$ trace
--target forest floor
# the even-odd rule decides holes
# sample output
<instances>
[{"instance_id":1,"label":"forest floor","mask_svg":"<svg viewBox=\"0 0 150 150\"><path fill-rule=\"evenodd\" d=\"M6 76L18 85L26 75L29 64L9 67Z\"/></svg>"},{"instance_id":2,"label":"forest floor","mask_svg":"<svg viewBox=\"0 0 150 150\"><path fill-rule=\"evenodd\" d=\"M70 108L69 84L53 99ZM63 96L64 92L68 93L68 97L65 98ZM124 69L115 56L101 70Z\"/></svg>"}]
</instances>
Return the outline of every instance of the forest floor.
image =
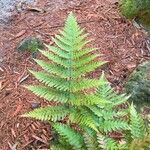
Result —
<instances>
[{"instance_id":1,"label":"forest floor","mask_svg":"<svg viewBox=\"0 0 150 150\"><path fill-rule=\"evenodd\" d=\"M48 124L20 117L20 115L32 109L32 104L39 101L41 106L45 105L42 99L40 99L22 87L22 85L36 82L34 78L28 73L28 69L37 68L36 64L32 60L30 54L26 53L19 53L16 49L17 44L26 37L33 36L39 36L46 43L52 44L51 37L59 31L57 30L64 26L64 22L69 12L71 11L75 13L81 26L85 28L93 40L91 46L98 48L97 53L101 54L101 59L109 61L108 64L90 74L93 77L99 77L102 70L105 71L107 77L117 91L121 91L123 86L131 72L135 69L138 64L145 60L149 60L148 53L149 49L145 43L146 37L142 32L137 30L132 24L132 23L124 19L119 13L117 0L58 0L42 0L35 6L46 11L44 13L35 11L27 10L16 13L11 20L10 24L4 27L0 27L0 150L30 150L47 149L49 145L49 142L52 138L51 128Z\"/></svg>"}]
</instances>

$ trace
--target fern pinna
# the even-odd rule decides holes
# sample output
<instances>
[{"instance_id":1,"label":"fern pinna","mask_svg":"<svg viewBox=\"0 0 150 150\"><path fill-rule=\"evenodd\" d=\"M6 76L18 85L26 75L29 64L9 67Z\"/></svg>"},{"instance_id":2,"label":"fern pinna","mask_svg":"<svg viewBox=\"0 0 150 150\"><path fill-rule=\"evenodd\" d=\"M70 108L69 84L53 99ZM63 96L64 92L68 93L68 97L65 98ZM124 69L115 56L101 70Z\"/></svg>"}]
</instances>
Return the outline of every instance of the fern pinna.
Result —
<instances>
[{"instance_id":1,"label":"fern pinna","mask_svg":"<svg viewBox=\"0 0 150 150\"><path fill-rule=\"evenodd\" d=\"M54 106L48 106L44 108L39 108L23 115L26 117L30 117L44 121L48 121L52 126L58 135L58 138L51 148L53 150L113 150L124 149L128 147L127 143L121 144L111 135L116 132L121 132L124 138L124 131L130 131L130 127L127 120L125 119L129 109L119 109L120 105L126 103L128 97L124 95L119 95L114 92L103 74L100 79L90 79L86 78L86 74L89 73L104 64L105 62L96 62L97 56L94 52L96 49L85 47L90 42L86 40L87 34L84 33L84 29L81 29L77 23L76 19L72 13L70 13L65 24L64 30L60 31L60 35L56 35L53 39L56 46L47 45L47 51L40 50L41 54L49 59L50 63L43 60L35 59L38 65L42 67L43 71L29 71L43 84L39 85L30 85L25 87L38 96L43 98L48 101L53 101L57 104ZM67 124L63 123L65 118ZM128 140L132 142L132 139Z\"/></svg>"}]
</instances>

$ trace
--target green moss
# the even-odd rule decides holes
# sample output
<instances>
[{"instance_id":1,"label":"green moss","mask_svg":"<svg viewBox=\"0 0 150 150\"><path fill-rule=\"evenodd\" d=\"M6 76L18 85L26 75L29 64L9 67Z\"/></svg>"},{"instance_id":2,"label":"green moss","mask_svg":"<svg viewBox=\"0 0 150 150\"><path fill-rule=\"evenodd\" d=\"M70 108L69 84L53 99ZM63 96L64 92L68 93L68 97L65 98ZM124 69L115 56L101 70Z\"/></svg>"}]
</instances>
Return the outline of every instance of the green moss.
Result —
<instances>
[{"instance_id":1,"label":"green moss","mask_svg":"<svg viewBox=\"0 0 150 150\"><path fill-rule=\"evenodd\" d=\"M121 0L120 3L120 10L123 16L127 17L125 18L131 19L138 18L141 24L145 25L149 25L150 27L150 0Z\"/></svg>"},{"instance_id":2,"label":"green moss","mask_svg":"<svg viewBox=\"0 0 150 150\"><path fill-rule=\"evenodd\" d=\"M129 79L125 86L126 92L129 94L131 94L130 100L134 102L137 106L142 106L146 104L146 105L150 105L150 78L149 80L150 76L150 62L146 62L138 66L136 70L133 72L129 78Z\"/></svg>"},{"instance_id":3,"label":"green moss","mask_svg":"<svg viewBox=\"0 0 150 150\"><path fill-rule=\"evenodd\" d=\"M42 42L39 38L33 37L29 37L27 38L26 38L22 41L21 41L17 47L18 52L19 51L23 51L21 52L25 51L34 52L38 50L39 49L43 49L44 47L43 43Z\"/></svg>"}]
</instances>

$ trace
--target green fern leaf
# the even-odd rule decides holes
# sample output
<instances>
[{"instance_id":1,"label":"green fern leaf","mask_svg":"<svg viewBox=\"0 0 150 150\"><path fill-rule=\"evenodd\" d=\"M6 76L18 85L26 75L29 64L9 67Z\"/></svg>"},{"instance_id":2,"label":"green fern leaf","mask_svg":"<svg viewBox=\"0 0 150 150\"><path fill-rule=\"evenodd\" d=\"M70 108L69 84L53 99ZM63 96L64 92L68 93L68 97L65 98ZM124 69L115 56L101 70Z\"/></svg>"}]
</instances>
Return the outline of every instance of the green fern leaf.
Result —
<instances>
[{"instance_id":1,"label":"green fern leaf","mask_svg":"<svg viewBox=\"0 0 150 150\"><path fill-rule=\"evenodd\" d=\"M97 139L99 144L99 148L103 150L119 150L118 147L118 143L114 140L110 138L106 137L99 133L97 133Z\"/></svg>"},{"instance_id":2,"label":"green fern leaf","mask_svg":"<svg viewBox=\"0 0 150 150\"><path fill-rule=\"evenodd\" d=\"M56 88L58 90L68 91L73 92L84 91L86 89L95 88L100 86L101 85L105 84L105 82L100 82L99 80L93 79L80 79L69 81L66 79L55 76L50 76L49 74L42 72L30 71L39 81L45 84L50 87Z\"/></svg>"},{"instance_id":3,"label":"green fern leaf","mask_svg":"<svg viewBox=\"0 0 150 150\"><path fill-rule=\"evenodd\" d=\"M127 122L120 120L106 120L101 124L100 125L100 130L101 130L106 133L114 131L128 130L129 128L128 124L127 123Z\"/></svg>"},{"instance_id":4,"label":"green fern leaf","mask_svg":"<svg viewBox=\"0 0 150 150\"><path fill-rule=\"evenodd\" d=\"M130 108L130 126L131 130L130 128L131 132L131 135L133 139L140 139L144 137L145 134L146 136L146 133L145 128L146 130L143 119L142 118L136 111L133 105L133 103Z\"/></svg>"},{"instance_id":5,"label":"green fern leaf","mask_svg":"<svg viewBox=\"0 0 150 150\"><path fill-rule=\"evenodd\" d=\"M49 101L53 101L65 103L69 100L69 92L67 93L68 92L63 93L65 92L55 90L45 86L35 86L29 85L31 86L26 86L26 88L33 92L33 93L42 98L44 98Z\"/></svg>"},{"instance_id":6,"label":"green fern leaf","mask_svg":"<svg viewBox=\"0 0 150 150\"><path fill-rule=\"evenodd\" d=\"M63 120L68 114L70 110L66 107L62 106L52 106L54 107L48 106L50 107L40 108L36 109L21 116L25 117L29 117L41 120L42 121L51 121L55 122L61 120Z\"/></svg>"},{"instance_id":7,"label":"green fern leaf","mask_svg":"<svg viewBox=\"0 0 150 150\"><path fill-rule=\"evenodd\" d=\"M70 126L62 124L56 123L58 124L54 124L53 127L59 134L63 138L71 145L75 148L78 149L82 149L84 145L84 140L80 133L77 132L71 128L70 127Z\"/></svg>"},{"instance_id":8,"label":"green fern leaf","mask_svg":"<svg viewBox=\"0 0 150 150\"><path fill-rule=\"evenodd\" d=\"M86 131L84 134L83 132L84 141L86 145L87 149L88 150L99 150L98 143L96 137L96 135L92 136L92 135L87 133Z\"/></svg>"},{"instance_id":9,"label":"green fern leaf","mask_svg":"<svg viewBox=\"0 0 150 150\"><path fill-rule=\"evenodd\" d=\"M59 145L60 144L56 144L54 145L49 149L52 150L69 150L71 149L67 149L67 148L62 146L61 144Z\"/></svg>"},{"instance_id":10,"label":"green fern leaf","mask_svg":"<svg viewBox=\"0 0 150 150\"><path fill-rule=\"evenodd\" d=\"M79 109L75 111L74 110L71 114L70 112L69 118L72 123L76 123L80 125L86 127L84 126L89 127L92 129L96 131L98 131L97 124L96 126L96 122L95 119L94 121L95 117L93 114L89 113L89 111L85 109L87 108L82 108L80 109Z\"/></svg>"},{"instance_id":11,"label":"green fern leaf","mask_svg":"<svg viewBox=\"0 0 150 150\"><path fill-rule=\"evenodd\" d=\"M140 139L134 139L131 144L129 148L129 150L149 150L150 148L150 136L145 136L144 138Z\"/></svg>"},{"instance_id":12,"label":"green fern leaf","mask_svg":"<svg viewBox=\"0 0 150 150\"><path fill-rule=\"evenodd\" d=\"M51 74L59 76L61 78L69 78L70 76L70 71L68 70L66 70L66 68L62 66L58 66L57 64L51 64L44 61L43 60L39 60L35 59L36 63L42 67L43 69L49 73L51 73Z\"/></svg>"},{"instance_id":13,"label":"green fern leaf","mask_svg":"<svg viewBox=\"0 0 150 150\"><path fill-rule=\"evenodd\" d=\"M126 110L118 111L111 109L109 110L105 109L107 110L103 109L101 110L101 114L105 120L111 120L123 117L128 115L128 111Z\"/></svg>"},{"instance_id":14,"label":"green fern leaf","mask_svg":"<svg viewBox=\"0 0 150 150\"><path fill-rule=\"evenodd\" d=\"M64 58L59 57L61 56L55 55L55 54L48 51L41 51L40 49L41 54L42 54L46 57L51 61L54 63L57 63L55 64L60 65L64 67L65 68L69 68L70 66L69 60Z\"/></svg>"},{"instance_id":15,"label":"green fern leaf","mask_svg":"<svg viewBox=\"0 0 150 150\"><path fill-rule=\"evenodd\" d=\"M69 53L61 50L60 48L54 46L48 45L44 45L47 47L48 51L53 53L58 56L60 56L60 57L65 59L69 59L70 57Z\"/></svg>"},{"instance_id":16,"label":"green fern leaf","mask_svg":"<svg viewBox=\"0 0 150 150\"><path fill-rule=\"evenodd\" d=\"M69 104L76 106L85 106L98 104L104 106L109 103L111 102L104 100L106 99L101 99L95 95L93 94L89 95L85 95L77 93L77 94L72 97L72 101L68 101Z\"/></svg>"}]
</instances>

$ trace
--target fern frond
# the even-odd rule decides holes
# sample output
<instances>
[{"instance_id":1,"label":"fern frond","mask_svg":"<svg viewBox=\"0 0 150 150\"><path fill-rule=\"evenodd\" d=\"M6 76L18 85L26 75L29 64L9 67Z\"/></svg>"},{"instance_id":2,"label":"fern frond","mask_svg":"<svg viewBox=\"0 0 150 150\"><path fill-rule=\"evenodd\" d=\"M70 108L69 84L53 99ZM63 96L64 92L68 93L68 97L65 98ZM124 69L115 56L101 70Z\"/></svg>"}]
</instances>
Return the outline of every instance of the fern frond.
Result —
<instances>
[{"instance_id":1,"label":"fern frond","mask_svg":"<svg viewBox=\"0 0 150 150\"><path fill-rule=\"evenodd\" d=\"M60 48L54 46L48 45L45 44L46 48L47 46L48 51L54 53L56 55L61 57L62 58L69 59L70 57L69 53L61 50Z\"/></svg>"},{"instance_id":2,"label":"fern frond","mask_svg":"<svg viewBox=\"0 0 150 150\"><path fill-rule=\"evenodd\" d=\"M118 120L105 120L104 122L100 124L100 130L104 132L105 133L111 132L114 131L128 130L129 128L128 123L126 121Z\"/></svg>"},{"instance_id":3,"label":"fern frond","mask_svg":"<svg viewBox=\"0 0 150 150\"><path fill-rule=\"evenodd\" d=\"M136 111L133 105L134 104L131 104L130 111L130 126L131 130L130 128L131 132L131 137L134 139L142 139L146 133L145 128L146 130L144 122L142 118Z\"/></svg>"},{"instance_id":4,"label":"fern frond","mask_svg":"<svg viewBox=\"0 0 150 150\"><path fill-rule=\"evenodd\" d=\"M86 67L84 66L79 67L78 69L73 72L73 76L74 78L78 78L86 75L86 74L91 72L98 68L106 63L107 62L93 62L86 65Z\"/></svg>"},{"instance_id":5,"label":"fern frond","mask_svg":"<svg viewBox=\"0 0 150 150\"><path fill-rule=\"evenodd\" d=\"M71 89L72 87L71 91L73 92L82 91L93 88L99 87L101 85L105 84L105 82L99 82L99 80L93 79L76 79L78 80L73 80L69 83L71 84L70 87Z\"/></svg>"},{"instance_id":6,"label":"fern frond","mask_svg":"<svg viewBox=\"0 0 150 150\"><path fill-rule=\"evenodd\" d=\"M102 86L99 87L97 91L98 96L102 97L112 102L112 106L111 104L112 107L118 106L126 102L127 102L127 101L129 98L130 97L125 94L120 94L114 91L110 85L110 83L109 83L107 84L106 84Z\"/></svg>"},{"instance_id":7,"label":"fern frond","mask_svg":"<svg viewBox=\"0 0 150 150\"><path fill-rule=\"evenodd\" d=\"M149 150L150 148L150 136L145 136L144 138L140 139L134 139L131 144L129 148L129 150Z\"/></svg>"},{"instance_id":8,"label":"fern frond","mask_svg":"<svg viewBox=\"0 0 150 150\"><path fill-rule=\"evenodd\" d=\"M76 52L73 53L73 58L76 60L80 60L81 58L82 57L86 55L91 54L95 51L99 49L96 48L86 48L81 51L80 50Z\"/></svg>"},{"instance_id":9,"label":"fern frond","mask_svg":"<svg viewBox=\"0 0 150 150\"><path fill-rule=\"evenodd\" d=\"M71 71L67 70L66 69L63 65L59 66L56 64L50 64L45 62L41 60L35 60L42 68L50 73L55 74L58 76L62 77L63 78L69 78L70 76L69 72L70 74L70 72ZM84 66L80 67L75 70L72 70L72 74L71 74L72 76L70 77L74 78L81 78L79 77L84 76L88 73L93 71L97 68L101 66L107 62L93 62L88 64L87 63L86 67Z\"/></svg>"},{"instance_id":10,"label":"fern frond","mask_svg":"<svg viewBox=\"0 0 150 150\"><path fill-rule=\"evenodd\" d=\"M70 66L69 60L64 58L59 57L61 56L55 55L55 54L48 51L44 51L40 50L41 54L42 54L46 57L51 61L54 63L57 63L55 64L60 65L64 67L65 68L69 68Z\"/></svg>"},{"instance_id":11,"label":"fern frond","mask_svg":"<svg viewBox=\"0 0 150 150\"><path fill-rule=\"evenodd\" d=\"M70 87L69 89L70 86L69 81L66 79L55 76L50 75L44 72L31 71L30 69L30 74L31 72L33 76L41 82L45 84L49 87L52 87L58 89L56 90L69 91Z\"/></svg>"},{"instance_id":12,"label":"fern frond","mask_svg":"<svg viewBox=\"0 0 150 150\"><path fill-rule=\"evenodd\" d=\"M59 30L60 34L66 39L70 41L73 39L69 38L73 36L71 34L72 30L73 29L69 29L70 27L67 27L67 23L64 28L64 30ZM76 34L76 37L80 37L79 36L84 34L85 30L83 27L82 30L79 26L77 27L76 28L76 32L75 30ZM67 29L67 28L68 28L68 29Z\"/></svg>"},{"instance_id":13,"label":"fern frond","mask_svg":"<svg viewBox=\"0 0 150 150\"><path fill-rule=\"evenodd\" d=\"M99 150L98 143L96 137L96 135L94 135L94 136L86 132L84 134L83 132L84 141L86 145L87 149L88 150Z\"/></svg>"},{"instance_id":14,"label":"fern frond","mask_svg":"<svg viewBox=\"0 0 150 150\"><path fill-rule=\"evenodd\" d=\"M81 59L79 63L78 59L75 59L73 64L73 68L76 69L80 68L80 67L84 66L84 67L90 63L94 63L92 62L96 60L95 59L99 56L93 54L92 55L88 55L80 57L80 59Z\"/></svg>"},{"instance_id":15,"label":"fern frond","mask_svg":"<svg viewBox=\"0 0 150 150\"><path fill-rule=\"evenodd\" d=\"M71 150L66 148L67 147L63 147L63 145L59 144L54 144L56 145L52 145L50 149L51 150Z\"/></svg>"},{"instance_id":16,"label":"fern frond","mask_svg":"<svg viewBox=\"0 0 150 150\"><path fill-rule=\"evenodd\" d=\"M71 101L68 101L68 103L74 106L83 106L94 105L98 104L102 106L104 106L109 103L111 102L104 100L106 99L102 99L93 94L89 95L85 95L78 93L75 95L74 94L74 98L73 96Z\"/></svg>"},{"instance_id":17,"label":"fern frond","mask_svg":"<svg viewBox=\"0 0 150 150\"><path fill-rule=\"evenodd\" d=\"M118 110L120 111L112 110L102 109L101 112L101 114L105 120L109 120L113 119L111 120L115 119L120 118L124 116L127 116L128 114L128 110Z\"/></svg>"},{"instance_id":18,"label":"fern frond","mask_svg":"<svg viewBox=\"0 0 150 150\"><path fill-rule=\"evenodd\" d=\"M40 66L46 71L49 73L59 76L61 78L69 78L70 76L70 71L68 70L66 70L66 68L62 66L59 66L55 64L51 64L46 62L42 60L34 59L36 63Z\"/></svg>"},{"instance_id":19,"label":"fern frond","mask_svg":"<svg viewBox=\"0 0 150 150\"><path fill-rule=\"evenodd\" d=\"M100 108L98 106L94 105L90 106L89 107L87 106L92 112L93 114L100 118L104 117L103 116L103 115Z\"/></svg>"},{"instance_id":20,"label":"fern frond","mask_svg":"<svg viewBox=\"0 0 150 150\"><path fill-rule=\"evenodd\" d=\"M21 116L26 117L28 117L37 119L43 121L51 121L55 122L61 120L63 120L68 114L70 110L67 107L63 106L48 106L50 107L40 108L36 109L30 112L26 113L23 115Z\"/></svg>"},{"instance_id":21,"label":"fern frond","mask_svg":"<svg viewBox=\"0 0 150 150\"><path fill-rule=\"evenodd\" d=\"M84 140L80 133L77 132L70 127L70 126L58 123L57 123L53 125L53 128L57 131L59 135L63 138L72 146L76 149L80 150L81 149L84 147Z\"/></svg>"},{"instance_id":22,"label":"fern frond","mask_svg":"<svg viewBox=\"0 0 150 150\"><path fill-rule=\"evenodd\" d=\"M66 91L65 93L61 91L55 90L45 86L38 86L31 85L24 87L28 89L38 96L42 98L44 98L49 101L53 101L65 103L69 100L69 92L67 93Z\"/></svg>"},{"instance_id":23,"label":"fern frond","mask_svg":"<svg viewBox=\"0 0 150 150\"><path fill-rule=\"evenodd\" d=\"M85 126L90 128L96 131L98 131L97 124L96 126L95 116L92 114L87 110L85 109L87 108L80 108L82 109L78 109L75 111L71 112L69 116L69 120L73 123L76 123L80 125L85 127Z\"/></svg>"},{"instance_id":24,"label":"fern frond","mask_svg":"<svg viewBox=\"0 0 150 150\"><path fill-rule=\"evenodd\" d=\"M72 41L71 40L67 38L67 33L66 36L56 35L55 34L55 39L56 39L65 44L69 46L72 46ZM87 32L86 34L80 35L79 34L77 39L76 37L76 40L74 42L78 43L79 47L80 46L84 44L85 46L87 42L85 43L86 40L84 39L88 36ZM77 48L76 50L78 50ZM76 45L75 44L75 46L76 46Z\"/></svg>"},{"instance_id":25,"label":"fern frond","mask_svg":"<svg viewBox=\"0 0 150 150\"><path fill-rule=\"evenodd\" d=\"M48 45L45 44L45 45L48 49L48 51L53 52L51 53L55 53L54 54L66 59L69 59L70 57L69 53L65 51L63 51L59 48L54 46ZM73 52L73 58L74 60L78 60L82 57L86 55L91 54L98 49L96 48L86 48L81 51L80 50L77 52Z\"/></svg>"},{"instance_id":26,"label":"fern frond","mask_svg":"<svg viewBox=\"0 0 150 150\"><path fill-rule=\"evenodd\" d=\"M106 137L99 133L97 133L97 140L99 144L99 148L101 148L103 150L119 150L118 147L118 143L114 140L110 138Z\"/></svg>"},{"instance_id":27,"label":"fern frond","mask_svg":"<svg viewBox=\"0 0 150 150\"><path fill-rule=\"evenodd\" d=\"M56 38L52 38L52 39L58 47L67 52L77 51L82 50L85 46L87 44L92 41L90 40L82 40L82 41L80 40L81 36L79 34L79 36L77 35L76 37L76 31L73 30L73 28L71 32L74 32L71 34L73 34L70 38L70 40L67 39L66 41L65 37L60 38L58 39L57 37L59 36L55 36ZM67 36L69 37L69 35L68 31L66 34L68 34Z\"/></svg>"},{"instance_id":28,"label":"fern frond","mask_svg":"<svg viewBox=\"0 0 150 150\"><path fill-rule=\"evenodd\" d=\"M43 72L31 71L30 69L30 71L36 78L37 79L41 82L45 84L50 87L56 88L58 90L68 91L72 92L83 91L86 89L95 88L100 86L101 85L105 84L105 82L100 82L99 80L93 79L79 79L70 81L66 79L55 76L53 76Z\"/></svg>"}]
</instances>

